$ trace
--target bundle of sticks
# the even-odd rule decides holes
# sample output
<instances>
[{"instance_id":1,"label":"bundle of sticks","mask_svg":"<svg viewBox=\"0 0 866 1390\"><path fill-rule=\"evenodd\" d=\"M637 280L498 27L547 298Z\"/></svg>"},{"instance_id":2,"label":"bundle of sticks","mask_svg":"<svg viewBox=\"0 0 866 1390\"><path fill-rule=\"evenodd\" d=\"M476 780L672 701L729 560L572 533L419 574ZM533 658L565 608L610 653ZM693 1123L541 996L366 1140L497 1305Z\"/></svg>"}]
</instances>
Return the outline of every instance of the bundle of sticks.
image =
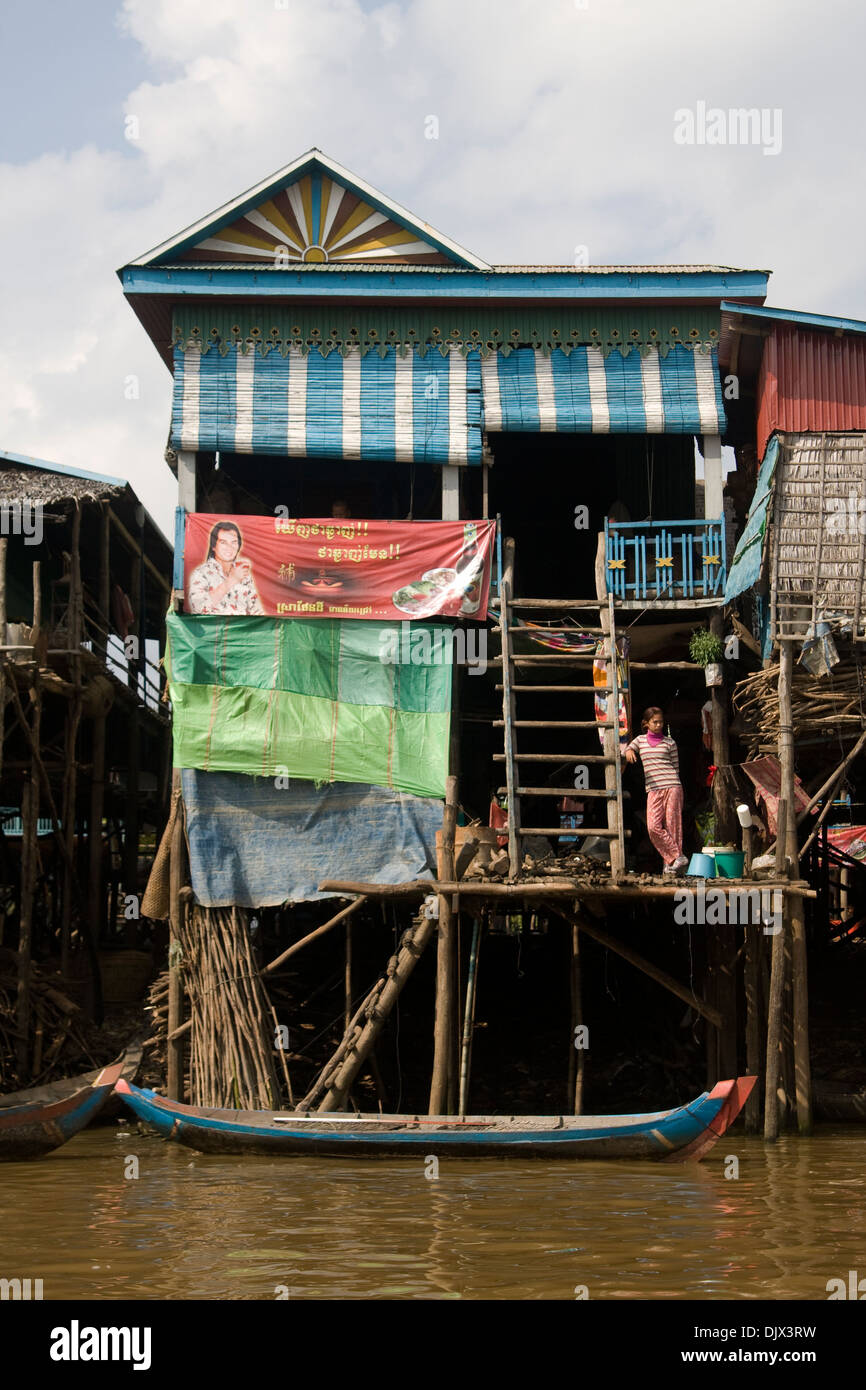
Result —
<instances>
[{"instance_id":1,"label":"bundle of sticks","mask_svg":"<svg viewBox=\"0 0 866 1390\"><path fill-rule=\"evenodd\" d=\"M191 1003L190 1062L191 1104L245 1109L278 1108L281 1103L281 1085L277 1075L274 1055L284 1056L276 1047L276 1017L269 1003L255 962L246 913L236 908L203 908L191 905L182 915L180 938L185 986ZM284 1062L283 1079L288 1092L288 1079Z\"/></svg>"},{"instance_id":2,"label":"bundle of sticks","mask_svg":"<svg viewBox=\"0 0 866 1390\"><path fill-rule=\"evenodd\" d=\"M866 683L859 658L847 656L825 677L812 676L803 666L795 666L792 685L792 716L795 739L826 732L842 738L857 738L863 726L863 710L866 705ZM778 665L772 665L750 675L738 682L733 691L732 703L739 716L740 729L736 731L753 756L777 743L779 734Z\"/></svg>"}]
</instances>

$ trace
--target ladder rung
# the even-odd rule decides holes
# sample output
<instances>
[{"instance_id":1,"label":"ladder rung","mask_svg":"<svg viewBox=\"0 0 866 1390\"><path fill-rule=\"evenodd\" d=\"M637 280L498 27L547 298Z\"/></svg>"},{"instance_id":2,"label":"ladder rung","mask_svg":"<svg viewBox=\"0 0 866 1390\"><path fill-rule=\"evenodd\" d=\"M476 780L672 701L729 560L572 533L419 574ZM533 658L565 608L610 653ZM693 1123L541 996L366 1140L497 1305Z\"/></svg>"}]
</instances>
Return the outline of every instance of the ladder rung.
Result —
<instances>
[{"instance_id":1,"label":"ladder rung","mask_svg":"<svg viewBox=\"0 0 866 1390\"><path fill-rule=\"evenodd\" d=\"M588 797L615 799L616 795L615 790L583 789L579 791L575 788L539 787L517 787L514 793L519 796L564 796L578 800Z\"/></svg>"},{"instance_id":2,"label":"ladder rung","mask_svg":"<svg viewBox=\"0 0 866 1390\"><path fill-rule=\"evenodd\" d=\"M537 721L515 720L511 722L511 728L546 728L603 729L616 727L612 721ZM505 721L493 721L493 727L505 727Z\"/></svg>"},{"instance_id":3,"label":"ladder rung","mask_svg":"<svg viewBox=\"0 0 866 1390\"><path fill-rule=\"evenodd\" d=\"M585 838L591 836L610 838L618 838L619 831L606 828L597 828L582 826L576 829L564 829L560 827L552 828L529 828L521 827L518 833L522 836L543 836L547 837L562 836L567 836L575 838ZM631 831L624 831L625 836L630 837Z\"/></svg>"},{"instance_id":4,"label":"ladder rung","mask_svg":"<svg viewBox=\"0 0 866 1390\"><path fill-rule=\"evenodd\" d=\"M590 763L607 764L615 764L616 759L594 754L574 754L570 755L539 753L523 753L513 752L513 762L525 761L567 763L586 764ZM494 753L492 757L494 761L506 761L506 754Z\"/></svg>"},{"instance_id":5,"label":"ladder rung","mask_svg":"<svg viewBox=\"0 0 866 1390\"><path fill-rule=\"evenodd\" d=\"M563 693L567 692L578 693L605 694L612 693L612 688L587 685L520 685L511 685L511 690L515 692L522 691L536 693ZM498 684L495 688L498 692L504 689L503 685Z\"/></svg>"},{"instance_id":6,"label":"ladder rung","mask_svg":"<svg viewBox=\"0 0 866 1390\"><path fill-rule=\"evenodd\" d=\"M591 653L559 653L555 654L520 656L512 656L510 660L512 665L521 666L538 665L552 663L568 663L574 665L603 659ZM489 664L502 664L503 657L499 655L489 659Z\"/></svg>"}]
</instances>

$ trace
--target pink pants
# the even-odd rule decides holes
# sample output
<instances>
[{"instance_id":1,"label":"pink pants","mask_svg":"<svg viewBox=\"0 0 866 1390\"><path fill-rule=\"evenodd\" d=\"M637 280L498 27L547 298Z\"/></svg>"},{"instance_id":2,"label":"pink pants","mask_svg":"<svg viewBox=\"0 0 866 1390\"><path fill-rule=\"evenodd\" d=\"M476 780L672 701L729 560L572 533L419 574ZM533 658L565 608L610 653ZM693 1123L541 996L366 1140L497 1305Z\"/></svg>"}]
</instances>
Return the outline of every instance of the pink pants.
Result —
<instances>
[{"instance_id":1,"label":"pink pants","mask_svg":"<svg viewBox=\"0 0 866 1390\"><path fill-rule=\"evenodd\" d=\"M682 824L683 790L682 784L662 790L649 790L647 794L647 827L650 839L653 845L661 855L666 865L674 862L682 853Z\"/></svg>"}]
</instances>

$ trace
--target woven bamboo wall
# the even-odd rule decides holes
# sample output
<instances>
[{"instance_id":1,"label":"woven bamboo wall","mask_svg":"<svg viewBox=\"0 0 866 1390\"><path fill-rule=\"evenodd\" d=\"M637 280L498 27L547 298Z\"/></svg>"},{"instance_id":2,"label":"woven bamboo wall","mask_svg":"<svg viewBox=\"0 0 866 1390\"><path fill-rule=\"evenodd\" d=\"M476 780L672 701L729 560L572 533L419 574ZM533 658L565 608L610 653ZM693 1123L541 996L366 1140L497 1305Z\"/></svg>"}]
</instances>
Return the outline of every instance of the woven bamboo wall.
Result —
<instances>
[{"instance_id":1,"label":"woven bamboo wall","mask_svg":"<svg viewBox=\"0 0 866 1390\"><path fill-rule=\"evenodd\" d=\"M772 599L771 615L773 638L805 638L810 622L825 619L836 627L848 619L856 636L863 637L866 607L862 602L864 560L866 556L866 433L833 434L783 435L776 476L771 547Z\"/></svg>"}]
</instances>

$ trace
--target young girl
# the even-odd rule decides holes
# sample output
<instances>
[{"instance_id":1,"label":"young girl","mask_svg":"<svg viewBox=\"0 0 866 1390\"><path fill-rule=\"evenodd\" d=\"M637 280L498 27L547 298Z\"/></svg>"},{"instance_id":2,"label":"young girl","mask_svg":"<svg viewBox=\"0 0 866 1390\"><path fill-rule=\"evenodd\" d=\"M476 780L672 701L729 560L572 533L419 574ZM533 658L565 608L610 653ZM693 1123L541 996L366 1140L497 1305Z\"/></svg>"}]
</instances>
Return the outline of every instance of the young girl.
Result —
<instances>
[{"instance_id":1,"label":"young girl","mask_svg":"<svg viewBox=\"0 0 866 1390\"><path fill-rule=\"evenodd\" d=\"M678 874L688 863L682 852L682 828L683 788L679 778L678 749L672 737L664 735L664 713L659 707L651 707L644 711L641 722L643 732L628 744L625 753L628 763L635 763L639 756L643 766L647 792L647 827L650 839L663 858L665 874Z\"/></svg>"}]
</instances>

